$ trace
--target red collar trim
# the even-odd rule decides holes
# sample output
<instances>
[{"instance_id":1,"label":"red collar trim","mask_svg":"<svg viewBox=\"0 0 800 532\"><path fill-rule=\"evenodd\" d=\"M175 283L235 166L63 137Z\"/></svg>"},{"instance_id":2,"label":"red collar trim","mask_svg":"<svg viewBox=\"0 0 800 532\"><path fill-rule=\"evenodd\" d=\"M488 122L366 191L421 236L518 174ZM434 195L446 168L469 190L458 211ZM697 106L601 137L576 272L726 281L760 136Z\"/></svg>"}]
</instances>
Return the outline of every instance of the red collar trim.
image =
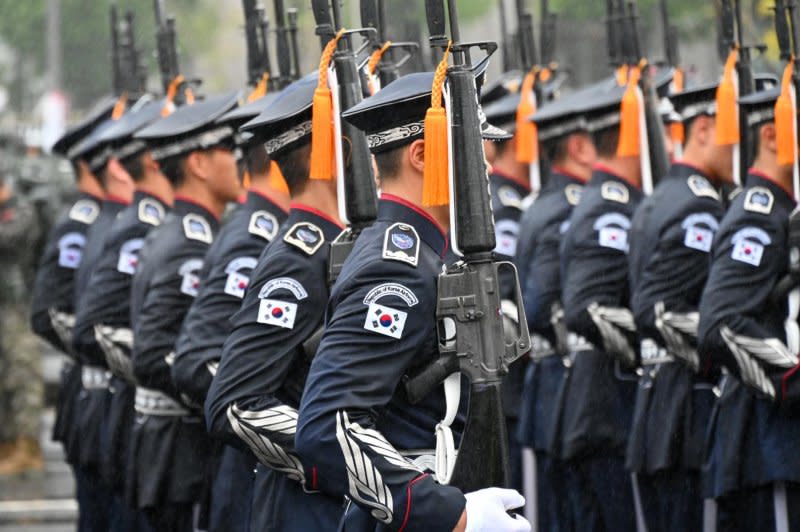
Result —
<instances>
[{"instance_id":1,"label":"red collar trim","mask_svg":"<svg viewBox=\"0 0 800 532\"><path fill-rule=\"evenodd\" d=\"M261 191L259 191L253 188L249 188L247 192L257 195L265 199L271 203L276 207L282 211L287 212L286 210L281 207L275 199L270 195Z\"/></svg>"},{"instance_id":2,"label":"red collar trim","mask_svg":"<svg viewBox=\"0 0 800 532\"><path fill-rule=\"evenodd\" d=\"M594 167L593 165L594 170L603 171L601 172L607 173L623 181L633 187L638 188L642 188L635 184L630 180L619 174L615 171L611 169L607 166L601 163L595 163Z\"/></svg>"},{"instance_id":3,"label":"red collar trim","mask_svg":"<svg viewBox=\"0 0 800 532\"><path fill-rule=\"evenodd\" d=\"M552 172L557 172L563 175L574 179L582 183L586 183L587 180L580 177L573 173L566 170L559 166L552 166L551 169Z\"/></svg>"},{"instance_id":4,"label":"red collar trim","mask_svg":"<svg viewBox=\"0 0 800 532\"><path fill-rule=\"evenodd\" d=\"M99 202L101 202L106 198L102 195L97 195L87 191L80 190L81 193L94 199Z\"/></svg>"},{"instance_id":5,"label":"red collar trim","mask_svg":"<svg viewBox=\"0 0 800 532\"><path fill-rule=\"evenodd\" d=\"M340 228L344 229L343 225L328 215L317 209L306 204L301 203L297 202L292 202L290 205L290 209L296 210L300 210L308 212L320 217L326 220Z\"/></svg>"},{"instance_id":6,"label":"red collar trim","mask_svg":"<svg viewBox=\"0 0 800 532\"><path fill-rule=\"evenodd\" d=\"M447 242L447 233L444 229L433 217L418 206L402 198L392 194L386 193L382 193L380 199L382 200L391 201L402 205L414 211L429 221L442 235Z\"/></svg>"},{"instance_id":7,"label":"red collar trim","mask_svg":"<svg viewBox=\"0 0 800 532\"><path fill-rule=\"evenodd\" d=\"M493 166L491 168L491 173L499 176L503 178L514 182L522 186L528 191L530 191L530 183L526 183L524 180L517 177L511 175Z\"/></svg>"},{"instance_id":8,"label":"red collar trim","mask_svg":"<svg viewBox=\"0 0 800 532\"><path fill-rule=\"evenodd\" d=\"M176 194L174 199L177 201L181 201L195 205L202 208L206 211L218 222L220 222L220 217L215 214L210 208L194 199L184 195Z\"/></svg>"},{"instance_id":9,"label":"red collar trim","mask_svg":"<svg viewBox=\"0 0 800 532\"><path fill-rule=\"evenodd\" d=\"M690 163L683 159L678 159L673 162L673 164L686 166L691 168L699 172L704 176L706 176L706 172L694 164Z\"/></svg>"},{"instance_id":10,"label":"red collar trim","mask_svg":"<svg viewBox=\"0 0 800 532\"><path fill-rule=\"evenodd\" d=\"M131 202L124 199L115 195L107 194L104 200L112 202L123 205L129 205Z\"/></svg>"},{"instance_id":11,"label":"red collar trim","mask_svg":"<svg viewBox=\"0 0 800 532\"><path fill-rule=\"evenodd\" d=\"M148 190L137 189L136 188L137 192L141 192L141 193L152 197L156 199L164 205L168 206L171 204L168 202L162 197Z\"/></svg>"},{"instance_id":12,"label":"red collar trim","mask_svg":"<svg viewBox=\"0 0 800 532\"><path fill-rule=\"evenodd\" d=\"M792 192L788 190L780 183L772 177L761 171L754 168L748 169L748 173L762 178L774 184L783 190L790 198L794 199L794 196Z\"/></svg>"}]
</instances>

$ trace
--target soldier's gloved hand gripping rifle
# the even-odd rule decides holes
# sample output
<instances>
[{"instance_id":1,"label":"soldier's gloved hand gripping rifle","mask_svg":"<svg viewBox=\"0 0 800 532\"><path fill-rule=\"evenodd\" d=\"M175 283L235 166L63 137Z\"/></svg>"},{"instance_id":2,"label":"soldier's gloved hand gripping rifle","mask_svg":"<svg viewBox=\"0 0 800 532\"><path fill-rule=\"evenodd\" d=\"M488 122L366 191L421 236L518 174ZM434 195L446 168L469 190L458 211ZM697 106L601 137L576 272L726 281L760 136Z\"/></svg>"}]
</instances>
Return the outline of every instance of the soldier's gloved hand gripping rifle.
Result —
<instances>
[{"instance_id":1,"label":"soldier's gloved hand gripping rifle","mask_svg":"<svg viewBox=\"0 0 800 532\"><path fill-rule=\"evenodd\" d=\"M425 180L423 203L429 206L450 204L450 216L453 226L453 249L464 258L439 275L437 311L440 360L405 383L410 400L418 400L446 379L455 386L445 386L449 422L457 412L459 373L465 374L471 382L468 419L455 462L441 463L439 444L452 445L452 441L437 441L437 474L440 482L448 482L467 492L494 486L508 486L508 443L500 390L502 378L507 374L509 364L529 350L530 343L516 270L511 263L494 261L495 233L482 140L475 75L471 68L469 56L471 49L478 48L491 55L498 46L491 42L464 43L460 40L455 0L447 0L452 42L446 37L444 0L426 0L426 11L432 46L447 48L453 53L454 63L447 71L447 52L435 75L431 107L425 120ZM509 339L505 337L499 280L501 269L511 269L515 282L515 301L519 310L517 335ZM442 93L446 73L446 88Z\"/></svg>"}]
</instances>

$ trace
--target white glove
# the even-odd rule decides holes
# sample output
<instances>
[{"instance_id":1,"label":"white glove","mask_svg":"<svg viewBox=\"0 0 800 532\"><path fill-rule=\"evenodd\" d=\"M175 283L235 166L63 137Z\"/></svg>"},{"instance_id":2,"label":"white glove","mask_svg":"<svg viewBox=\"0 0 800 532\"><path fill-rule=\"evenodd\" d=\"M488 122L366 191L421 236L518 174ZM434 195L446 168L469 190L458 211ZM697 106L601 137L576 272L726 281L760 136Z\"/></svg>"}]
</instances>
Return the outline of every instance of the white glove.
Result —
<instances>
[{"instance_id":1,"label":"white glove","mask_svg":"<svg viewBox=\"0 0 800 532\"><path fill-rule=\"evenodd\" d=\"M531 526L527 520L521 516L511 516L506 511L522 507L525 503L524 497L514 489L488 488L466 494L466 532L527 532L531 531Z\"/></svg>"}]
</instances>

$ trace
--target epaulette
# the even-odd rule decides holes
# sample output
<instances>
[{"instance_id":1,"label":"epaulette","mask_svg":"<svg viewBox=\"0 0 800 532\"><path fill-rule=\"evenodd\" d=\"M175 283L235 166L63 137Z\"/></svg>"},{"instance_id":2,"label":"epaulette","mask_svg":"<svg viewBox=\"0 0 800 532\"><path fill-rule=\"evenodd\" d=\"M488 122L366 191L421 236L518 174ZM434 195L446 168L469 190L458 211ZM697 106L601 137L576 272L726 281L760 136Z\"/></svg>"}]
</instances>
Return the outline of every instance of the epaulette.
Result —
<instances>
[{"instance_id":1,"label":"epaulette","mask_svg":"<svg viewBox=\"0 0 800 532\"><path fill-rule=\"evenodd\" d=\"M318 251L325 241L323 231L317 226L309 222L298 222L289 229L283 239L287 243L299 249L308 255L312 255Z\"/></svg>"},{"instance_id":2,"label":"epaulette","mask_svg":"<svg viewBox=\"0 0 800 532\"><path fill-rule=\"evenodd\" d=\"M277 218L268 211L260 210L254 212L251 216L248 229L249 233L260 237L268 241L272 241L278 232L279 224Z\"/></svg>"},{"instance_id":3,"label":"epaulette","mask_svg":"<svg viewBox=\"0 0 800 532\"><path fill-rule=\"evenodd\" d=\"M692 192L698 197L708 197L719 201L720 197L717 191L706 178L699 175L693 174L687 180L687 184Z\"/></svg>"},{"instance_id":4,"label":"epaulette","mask_svg":"<svg viewBox=\"0 0 800 532\"><path fill-rule=\"evenodd\" d=\"M395 223L386 230L385 235L382 256L383 259L392 260L406 263L415 267L418 265L420 242L418 234L412 226L401 223Z\"/></svg>"},{"instance_id":5,"label":"epaulette","mask_svg":"<svg viewBox=\"0 0 800 532\"><path fill-rule=\"evenodd\" d=\"M564 189L564 193L569 204L573 206L577 205L580 201L583 191L583 187L579 185L569 184Z\"/></svg>"},{"instance_id":6,"label":"epaulette","mask_svg":"<svg viewBox=\"0 0 800 532\"><path fill-rule=\"evenodd\" d=\"M517 190L509 186L501 186L498 190L498 198L501 204L505 207L510 207L518 209L522 209L522 197Z\"/></svg>"},{"instance_id":7,"label":"epaulette","mask_svg":"<svg viewBox=\"0 0 800 532\"><path fill-rule=\"evenodd\" d=\"M774 203L774 197L772 193L769 189L762 187L753 187L747 190L744 202L744 209L748 211L764 214L770 214Z\"/></svg>"},{"instance_id":8,"label":"epaulette","mask_svg":"<svg viewBox=\"0 0 800 532\"><path fill-rule=\"evenodd\" d=\"M89 225L95 221L100 212L99 204L95 201L87 199L81 199L74 204L69 213L69 218L84 224Z\"/></svg>"},{"instance_id":9,"label":"epaulette","mask_svg":"<svg viewBox=\"0 0 800 532\"><path fill-rule=\"evenodd\" d=\"M615 181L607 181L602 184L601 191L602 198L606 200L626 204L629 202L629 190L622 184Z\"/></svg>"},{"instance_id":10,"label":"epaulette","mask_svg":"<svg viewBox=\"0 0 800 532\"><path fill-rule=\"evenodd\" d=\"M203 242L209 244L213 243L213 234L210 226L207 220L201 216L190 212L183 217L183 227L186 238Z\"/></svg>"},{"instance_id":11,"label":"epaulette","mask_svg":"<svg viewBox=\"0 0 800 532\"><path fill-rule=\"evenodd\" d=\"M158 202L149 198L144 198L139 202L138 211L138 218L141 222L156 226L160 225L165 215L165 208Z\"/></svg>"}]
</instances>

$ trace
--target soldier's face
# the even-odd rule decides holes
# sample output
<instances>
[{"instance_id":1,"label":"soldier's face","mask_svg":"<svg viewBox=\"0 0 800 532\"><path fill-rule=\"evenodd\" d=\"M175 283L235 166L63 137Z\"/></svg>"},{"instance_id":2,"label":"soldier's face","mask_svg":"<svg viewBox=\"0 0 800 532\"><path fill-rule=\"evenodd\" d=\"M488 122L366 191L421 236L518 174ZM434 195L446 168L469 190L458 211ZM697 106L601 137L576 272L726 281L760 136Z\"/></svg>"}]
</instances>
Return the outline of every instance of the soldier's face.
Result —
<instances>
[{"instance_id":1,"label":"soldier's face","mask_svg":"<svg viewBox=\"0 0 800 532\"><path fill-rule=\"evenodd\" d=\"M229 149L220 147L209 151L208 155L211 168L212 184L212 188L216 196L221 199L228 201L235 201L243 191L239 177L237 168L236 159L233 152Z\"/></svg>"}]
</instances>

